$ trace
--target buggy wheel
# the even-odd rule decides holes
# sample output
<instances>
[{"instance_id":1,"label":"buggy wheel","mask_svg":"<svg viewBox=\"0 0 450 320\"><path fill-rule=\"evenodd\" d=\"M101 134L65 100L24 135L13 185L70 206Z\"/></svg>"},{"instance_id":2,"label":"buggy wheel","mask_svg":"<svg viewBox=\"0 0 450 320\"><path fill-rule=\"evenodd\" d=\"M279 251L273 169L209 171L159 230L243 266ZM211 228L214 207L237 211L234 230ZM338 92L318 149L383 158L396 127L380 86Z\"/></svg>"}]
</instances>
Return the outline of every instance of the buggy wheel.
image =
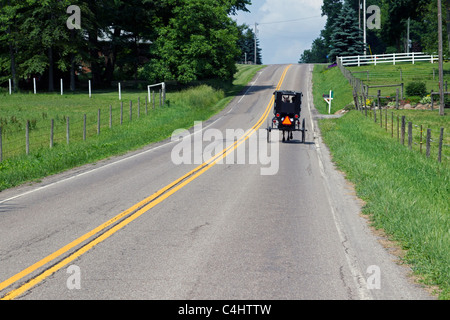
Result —
<instances>
[{"instance_id":1,"label":"buggy wheel","mask_svg":"<svg viewBox=\"0 0 450 320\"><path fill-rule=\"evenodd\" d=\"M267 130L267 143L270 143L270 137L271 131L269 127Z\"/></svg>"}]
</instances>

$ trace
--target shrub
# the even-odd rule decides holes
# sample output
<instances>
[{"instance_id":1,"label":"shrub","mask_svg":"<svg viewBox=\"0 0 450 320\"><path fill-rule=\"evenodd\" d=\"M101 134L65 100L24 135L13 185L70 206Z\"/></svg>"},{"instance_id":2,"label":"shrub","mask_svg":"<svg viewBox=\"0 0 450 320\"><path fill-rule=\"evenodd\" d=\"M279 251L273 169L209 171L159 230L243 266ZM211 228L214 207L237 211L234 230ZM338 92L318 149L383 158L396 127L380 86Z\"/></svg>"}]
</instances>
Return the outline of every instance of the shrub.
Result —
<instances>
[{"instance_id":1,"label":"shrub","mask_svg":"<svg viewBox=\"0 0 450 320\"><path fill-rule=\"evenodd\" d=\"M410 82L406 87L406 94L409 96L418 96L422 97L426 95L426 84L423 82L418 81L416 82Z\"/></svg>"},{"instance_id":2,"label":"shrub","mask_svg":"<svg viewBox=\"0 0 450 320\"><path fill-rule=\"evenodd\" d=\"M431 102L431 96L429 95L428 94L425 98L424 96L420 102L422 104L430 104Z\"/></svg>"}]
</instances>

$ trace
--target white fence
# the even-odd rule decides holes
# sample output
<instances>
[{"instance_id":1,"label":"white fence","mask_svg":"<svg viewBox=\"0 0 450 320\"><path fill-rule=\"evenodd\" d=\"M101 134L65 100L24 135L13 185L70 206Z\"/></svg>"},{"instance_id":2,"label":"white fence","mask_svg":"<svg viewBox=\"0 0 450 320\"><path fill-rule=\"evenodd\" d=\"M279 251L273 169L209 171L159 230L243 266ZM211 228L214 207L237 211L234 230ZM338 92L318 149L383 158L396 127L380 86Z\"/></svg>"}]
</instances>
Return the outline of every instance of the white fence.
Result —
<instances>
[{"instance_id":1,"label":"white fence","mask_svg":"<svg viewBox=\"0 0 450 320\"><path fill-rule=\"evenodd\" d=\"M405 53L383 54L375 55L357 56L337 57L337 61L338 65L347 66L375 65L385 63L396 65L396 63L404 62L408 62L414 64L415 62L424 61L428 62L433 63L438 61L438 56L429 55L419 52L415 52L411 53Z\"/></svg>"}]
</instances>

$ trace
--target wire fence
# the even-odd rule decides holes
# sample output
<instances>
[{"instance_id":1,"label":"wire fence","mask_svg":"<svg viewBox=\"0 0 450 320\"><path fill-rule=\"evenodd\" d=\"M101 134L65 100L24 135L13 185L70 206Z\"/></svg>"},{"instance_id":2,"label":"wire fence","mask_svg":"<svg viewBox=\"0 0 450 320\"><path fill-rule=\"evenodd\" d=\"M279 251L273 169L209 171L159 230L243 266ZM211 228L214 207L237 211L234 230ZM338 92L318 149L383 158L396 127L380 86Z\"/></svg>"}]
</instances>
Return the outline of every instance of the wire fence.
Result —
<instances>
[{"instance_id":1,"label":"wire fence","mask_svg":"<svg viewBox=\"0 0 450 320\"><path fill-rule=\"evenodd\" d=\"M439 162L448 164L450 159L450 138L444 127L437 129L426 128L421 124L414 123L404 116L396 115L392 109L396 110L400 110L400 102L404 97L404 83L392 84L388 84L384 79L384 84L378 85L374 85L372 81L369 86L365 80L375 76L373 73L365 72L358 72L357 76L346 68L341 64L338 65L342 73L348 80L352 88L355 108L367 117L372 119L387 131L391 130L391 136L404 145L408 144L408 148L417 150L421 153L425 153L428 158L434 158ZM380 88L388 88L397 91L393 96L382 96ZM385 79L390 77L385 73L381 75ZM431 104L431 110L433 110L433 104ZM401 73L401 81L403 76Z\"/></svg>"},{"instance_id":2,"label":"wire fence","mask_svg":"<svg viewBox=\"0 0 450 320\"><path fill-rule=\"evenodd\" d=\"M146 96L145 100L137 99L137 101L121 102L117 105L101 108L94 112L68 116L59 116L49 119L45 113L42 114L42 118L23 121L19 121L14 115L6 119L0 119L0 162L13 158L28 155L33 152L44 149L53 148L61 144L70 144L88 140L99 135L104 131L127 123L131 123L136 119L149 115L150 110L163 106L161 98L158 103L153 92L153 98L151 103Z\"/></svg>"}]
</instances>

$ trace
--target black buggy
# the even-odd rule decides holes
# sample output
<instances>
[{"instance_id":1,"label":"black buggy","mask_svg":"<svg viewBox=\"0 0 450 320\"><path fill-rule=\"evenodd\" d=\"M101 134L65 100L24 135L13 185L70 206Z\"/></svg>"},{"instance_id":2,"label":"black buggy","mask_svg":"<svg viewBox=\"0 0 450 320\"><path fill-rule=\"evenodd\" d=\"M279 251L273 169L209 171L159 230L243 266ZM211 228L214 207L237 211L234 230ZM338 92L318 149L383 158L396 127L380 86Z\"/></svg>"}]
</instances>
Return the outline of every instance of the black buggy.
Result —
<instances>
[{"instance_id":1,"label":"black buggy","mask_svg":"<svg viewBox=\"0 0 450 320\"><path fill-rule=\"evenodd\" d=\"M302 133L301 142L305 144L305 136L306 132L305 123L305 118L300 126L301 107L303 94L301 92L289 91L275 91L274 94L275 98L274 107L274 117L271 124L267 129L267 141L270 142L270 135L272 130L279 130L283 132L283 142L293 140L293 131L298 131Z\"/></svg>"}]
</instances>

